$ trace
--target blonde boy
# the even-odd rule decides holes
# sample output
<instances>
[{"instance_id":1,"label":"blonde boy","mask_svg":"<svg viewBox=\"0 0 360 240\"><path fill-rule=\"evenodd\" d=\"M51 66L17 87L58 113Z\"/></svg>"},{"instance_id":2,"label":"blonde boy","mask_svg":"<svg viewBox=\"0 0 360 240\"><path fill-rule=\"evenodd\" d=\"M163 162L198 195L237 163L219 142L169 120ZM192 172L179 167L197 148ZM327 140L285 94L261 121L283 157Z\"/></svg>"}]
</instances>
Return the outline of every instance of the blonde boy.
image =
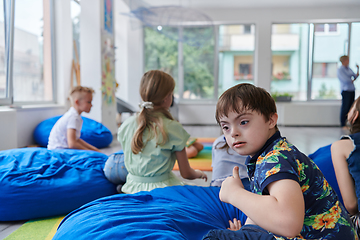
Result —
<instances>
[{"instance_id":1,"label":"blonde boy","mask_svg":"<svg viewBox=\"0 0 360 240\"><path fill-rule=\"evenodd\" d=\"M246 162L247 170L250 181L250 192L245 189L239 176L238 167L234 167L233 176L227 178L222 184L220 192L220 200L231 204L248 216L244 226L236 219L229 221L229 228L221 230L211 230L203 239L320 239L358 239L350 222L348 214L335 193L313 161L303 154L294 146L281 136L277 126L277 115L275 102L271 95L263 89L250 84L239 84L229 89L219 98L216 108L216 118L223 131L227 144L236 152L241 155L248 155Z\"/></svg>"},{"instance_id":2,"label":"blonde boy","mask_svg":"<svg viewBox=\"0 0 360 240\"><path fill-rule=\"evenodd\" d=\"M76 86L70 91L69 98L71 103L71 107L55 124L52 129L50 133L48 145L47 147L49 150L54 149L70 148L74 149L78 149L91 150L100 152L99 149L86 142L80 138L81 130L83 121L80 115L83 112L89 113L91 109L92 105L92 100L94 91L92 88L80 86Z\"/></svg>"}]
</instances>

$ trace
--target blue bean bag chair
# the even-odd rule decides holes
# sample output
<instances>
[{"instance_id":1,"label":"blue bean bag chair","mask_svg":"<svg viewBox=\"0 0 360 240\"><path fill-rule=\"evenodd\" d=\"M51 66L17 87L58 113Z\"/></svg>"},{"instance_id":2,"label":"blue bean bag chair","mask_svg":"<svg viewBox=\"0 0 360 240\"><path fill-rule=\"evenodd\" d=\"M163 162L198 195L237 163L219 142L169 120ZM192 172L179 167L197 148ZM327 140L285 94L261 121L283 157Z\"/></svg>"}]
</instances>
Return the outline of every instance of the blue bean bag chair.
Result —
<instances>
[{"instance_id":1,"label":"blue bean bag chair","mask_svg":"<svg viewBox=\"0 0 360 240\"><path fill-rule=\"evenodd\" d=\"M80 138L92 145L98 148L103 148L108 146L112 143L113 137L111 131L106 127L102 124L92 119L81 116L83 120L83 125L81 130L81 134ZM52 128L61 116L57 116L45 120L39 123L35 129L33 134L35 142L42 147L47 147L48 143L48 139Z\"/></svg>"},{"instance_id":2,"label":"blue bean bag chair","mask_svg":"<svg viewBox=\"0 0 360 240\"><path fill-rule=\"evenodd\" d=\"M247 217L241 211L229 204L221 202L218 197L220 188L216 187L182 186L174 186L163 188L155 189L149 192L141 192L134 194L120 194L102 198L86 204L67 215L60 224L53 240L78 239L171 239L201 239L210 229L226 229L229 225L228 220L235 218L240 219L243 225ZM331 159L330 145L318 149L318 150L308 156L317 164L329 183L337 193L342 201Z\"/></svg>"},{"instance_id":3,"label":"blue bean bag chair","mask_svg":"<svg viewBox=\"0 0 360 240\"><path fill-rule=\"evenodd\" d=\"M229 220L235 218L240 219L243 225L247 217L241 211L229 204L219 201L219 187L181 186L173 186L171 187L161 188L155 189L149 192L141 192L134 194L119 194L99 199L85 205L66 216L60 224L53 240L82 239L125 239L129 240L134 239L154 239L158 240L165 239L201 239L210 229L226 229L229 225Z\"/></svg>"},{"instance_id":4,"label":"blue bean bag chair","mask_svg":"<svg viewBox=\"0 0 360 240\"><path fill-rule=\"evenodd\" d=\"M103 169L108 156L98 152L93 151L69 149L49 150L45 148L21 148L9 150L0 151L0 221L10 221L23 220L48 217L67 214L84 204L99 198L111 195L116 193L116 186L107 180L104 175Z\"/></svg>"},{"instance_id":5,"label":"blue bean bag chair","mask_svg":"<svg viewBox=\"0 0 360 240\"><path fill-rule=\"evenodd\" d=\"M309 159L310 158L314 161L321 171L325 177L329 184L330 184L337 194L341 202L343 203L342 197L340 191L337 181L332 161L331 154L331 144L328 145L320 148L313 153L309 155Z\"/></svg>"}]
</instances>

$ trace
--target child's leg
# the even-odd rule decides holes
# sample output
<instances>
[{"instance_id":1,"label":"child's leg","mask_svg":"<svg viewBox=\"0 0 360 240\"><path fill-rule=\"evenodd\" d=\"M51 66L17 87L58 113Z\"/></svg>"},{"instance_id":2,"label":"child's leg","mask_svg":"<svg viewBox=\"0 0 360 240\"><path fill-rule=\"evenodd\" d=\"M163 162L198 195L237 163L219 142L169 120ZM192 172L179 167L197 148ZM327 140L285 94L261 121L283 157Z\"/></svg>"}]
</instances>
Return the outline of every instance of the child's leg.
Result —
<instances>
[{"instance_id":1,"label":"child's leg","mask_svg":"<svg viewBox=\"0 0 360 240\"><path fill-rule=\"evenodd\" d=\"M186 147L186 151L188 158L191 158L196 157L199 152L204 148L203 144L196 141L197 142L195 142L191 145L188 147Z\"/></svg>"},{"instance_id":2,"label":"child's leg","mask_svg":"<svg viewBox=\"0 0 360 240\"><path fill-rule=\"evenodd\" d=\"M188 158L192 158L195 157L198 153L198 152L197 148L193 145L192 145L188 147L186 147L186 153Z\"/></svg>"},{"instance_id":3,"label":"child's leg","mask_svg":"<svg viewBox=\"0 0 360 240\"><path fill-rule=\"evenodd\" d=\"M126 183L126 177L128 173L127 169L125 168L124 159L124 154L122 153L115 153L111 155L110 155L105 164L104 169L104 173L107 179L111 182L117 185Z\"/></svg>"},{"instance_id":4,"label":"child's leg","mask_svg":"<svg viewBox=\"0 0 360 240\"><path fill-rule=\"evenodd\" d=\"M197 142L195 142L191 145L194 146L197 150L199 153L202 149L203 151L204 145L202 143L195 141Z\"/></svg>"}]
</instances>

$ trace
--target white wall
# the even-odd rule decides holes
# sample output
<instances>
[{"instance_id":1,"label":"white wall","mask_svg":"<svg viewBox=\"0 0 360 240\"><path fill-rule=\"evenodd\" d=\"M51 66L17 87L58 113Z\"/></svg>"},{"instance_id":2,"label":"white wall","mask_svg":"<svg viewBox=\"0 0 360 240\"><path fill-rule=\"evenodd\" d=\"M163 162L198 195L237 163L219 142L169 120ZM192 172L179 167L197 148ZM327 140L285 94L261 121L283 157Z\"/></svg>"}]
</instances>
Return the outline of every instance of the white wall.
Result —
<instances>
[{"instance_id":1,"label":"white wall","mask_svg":"<svg viewBox=\"0 0 360 240\"><path fill-rule=\"evenodd\" d=\"M360 21L360 5L351 7L308 7L261 9L263 8L249 9L201 9L200 11L211 17L216 24L253 23L256 27L256 40L254 80L255 84L270 91L271 67L271 27L273 23L320 22L335 22ZM143 68L139 67L143 65L143 53L139 50L143 48L142 36L139 29L134 30L130 28L129 17L120 16L116 15L121 23L127 26L121 32L117 32L116 43L119 50L125 48L121 53L121 62L127 64L117 66L119 70L116 77L120 84L120 90L117 95L135 107L138 103L138 88ZM321 103L311 102L299 103L293 102L284 106L279 106L279 124L286 125L298 125L313 126L317 125L332 126L339 126L340 101L332 101L334 102ZM215 102L197 103L192 103L189 105L183 102L179 103L179 119L182 124L215 124L214 112L216 103ZM125 11L119 6L118 12L129 12L125 4ZM122 42L118 41L122 38Z\"/></svg>"}]
</instances>

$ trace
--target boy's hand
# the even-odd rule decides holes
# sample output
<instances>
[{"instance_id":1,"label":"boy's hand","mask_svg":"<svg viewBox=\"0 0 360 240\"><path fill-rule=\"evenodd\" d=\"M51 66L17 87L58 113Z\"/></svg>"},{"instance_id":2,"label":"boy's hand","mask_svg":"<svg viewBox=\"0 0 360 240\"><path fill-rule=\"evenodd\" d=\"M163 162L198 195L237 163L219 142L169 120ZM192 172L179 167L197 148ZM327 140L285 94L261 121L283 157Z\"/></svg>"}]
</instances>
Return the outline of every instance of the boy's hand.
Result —
<instances>
[{"instance_id":1,"label":"boy's hand","mask_svg":"<svg viewBox=\"0 0 360 240\"><path fill-rule=\"evenodd\" d=\"M233 169L233 176L226 178L223 182L220 189L219 196L221 201L229 203L229 199L235 190L239 188L243 188L244 190L244 187L241 180L239 176L239 167L237 166L236 165Z\"/></svg>"},{"instance_id":2,"label":"boy's hand","mask_svg":"<svg viewBox=\"0 0 360 240\"><path fill-rule=\"evenodd\" d=\"M236 218L233 219L233 223L230 219L229 222L230 227L226 229L228 229L234 231L236 231L240 229L242 225L241 226L241 221L236 219Z\"/></svg>"}]
</instances>

